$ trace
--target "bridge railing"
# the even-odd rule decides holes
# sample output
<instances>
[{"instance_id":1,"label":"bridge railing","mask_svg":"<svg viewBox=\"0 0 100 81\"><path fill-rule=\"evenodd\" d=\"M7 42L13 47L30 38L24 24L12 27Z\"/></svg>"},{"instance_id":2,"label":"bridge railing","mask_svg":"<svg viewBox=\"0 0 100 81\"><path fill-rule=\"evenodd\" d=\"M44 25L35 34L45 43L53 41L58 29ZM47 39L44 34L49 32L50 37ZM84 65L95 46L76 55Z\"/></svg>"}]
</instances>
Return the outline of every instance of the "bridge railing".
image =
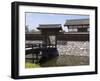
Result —
<instances>
[{"instance_id":1,"label":"bridge railing","mask_svg":"<svg viewBox=\"0 0 100 81\"><path fill-rule=\"evenodd\" d=\"M30 48L35 49L38 48L36 49L45 48L56 48L56 45L52 44L44 44L38 43L36 44L27 44L26 43L25 48Z\"/></svg>"}]
</instances>

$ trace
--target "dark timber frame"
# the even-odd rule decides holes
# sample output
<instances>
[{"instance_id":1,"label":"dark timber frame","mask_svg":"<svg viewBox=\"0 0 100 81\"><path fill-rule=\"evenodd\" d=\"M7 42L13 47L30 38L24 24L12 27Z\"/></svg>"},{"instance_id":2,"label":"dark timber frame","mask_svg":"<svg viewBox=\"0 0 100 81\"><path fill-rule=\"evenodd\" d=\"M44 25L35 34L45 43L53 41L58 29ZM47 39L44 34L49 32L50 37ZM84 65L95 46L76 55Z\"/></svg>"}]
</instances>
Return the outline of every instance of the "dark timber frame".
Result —
<instances>
[{"instance_id":1,"label":"dark timber frame","mask_svg":"<svg viewBox=\"0 0 100 81\"><path fill-rule=\"evenodd\" d=\"M46 41L46 46L48 43L47 39L48 40L49 40L49 36L55 36L55 42L54 40L55 44L54 45L56 48L57 44L57 34L61 33L58 31L62 30L61 24L47 24L45 25L41 25L36 29L38 29L42 32L41 33L44 37L43 36L45 43Z\"/></svg>"},{"instance_id":2,"label":"dark timber frame","mask_svg":"<svg viewBox=\"0 0 100 81\"><path fill-rule=\"evenodd\" d=\"M97 9L97 7L95 6L86 6L76 5L72 5L56 4L42 3L38 3L24 2L12 2L12 8L11 6L12 10L12 39L11 37L12 48L11 63L11 77L15 79L20 79L31 78L35 78L50 77L65 76L80 75L97 74L98 70L97 69L97 59L98 61L97 56L97 23L98 25L97 20L97 12L98 14ZM79 72L67 73L51 74L36 75L32 75L20 76L19 73L19 6L22 6L20 5L29 6L37 6L52 7L63 8L67 8L82 9L86 9L95 10L95 31L96 29L95 34L95 71L83 72Z\"/></svg>"}]
</instances>

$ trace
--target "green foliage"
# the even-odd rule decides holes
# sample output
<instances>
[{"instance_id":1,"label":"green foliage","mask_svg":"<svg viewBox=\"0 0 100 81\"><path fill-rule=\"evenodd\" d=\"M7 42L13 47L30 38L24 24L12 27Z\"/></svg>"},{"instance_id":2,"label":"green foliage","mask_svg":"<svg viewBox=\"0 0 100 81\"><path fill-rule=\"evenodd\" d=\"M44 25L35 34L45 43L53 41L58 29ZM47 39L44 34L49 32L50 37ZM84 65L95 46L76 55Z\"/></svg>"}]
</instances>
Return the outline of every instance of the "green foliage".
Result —
<instances>
[{"instance_id":1,"label":"green foliage","mask_svg":"<svg viewBox=\"0 0 100 81\"><path fill-rule=\"evenodd\" d=\"M31 32L29 33L39 32L37 30L33 29L29 31Z\"/></svg>"},{"instance_id":2,"label":"green foliage","mask_svg":"<svg viewBox=\"0 0 100 81\"><path fill-rule=\"evenodd\" d=\"M37 64L26 62L25 64L25 68L35 68L40 67L39 64Z\"/></svg>"}]
</instances>

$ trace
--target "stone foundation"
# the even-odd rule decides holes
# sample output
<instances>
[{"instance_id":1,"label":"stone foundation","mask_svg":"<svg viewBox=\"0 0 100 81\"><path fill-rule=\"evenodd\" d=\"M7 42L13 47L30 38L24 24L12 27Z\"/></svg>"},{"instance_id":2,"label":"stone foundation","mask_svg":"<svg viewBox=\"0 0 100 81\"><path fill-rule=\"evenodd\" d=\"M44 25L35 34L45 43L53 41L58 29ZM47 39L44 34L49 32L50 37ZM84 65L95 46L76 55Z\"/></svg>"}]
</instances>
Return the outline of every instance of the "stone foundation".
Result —
<instances>
[{"instance_id":1,"label":"stone foundation","mask_svg":"<svg viewBox=\"0 0 100 81\"><path fill-rule=\"evenodd\" d=\"M60 56L61 55L69 55L82 56L89 56L89 51L90 49L89 48L90 44L89 46L89 41L57 41L57 48Z\"/></svg>"}]
</instances>

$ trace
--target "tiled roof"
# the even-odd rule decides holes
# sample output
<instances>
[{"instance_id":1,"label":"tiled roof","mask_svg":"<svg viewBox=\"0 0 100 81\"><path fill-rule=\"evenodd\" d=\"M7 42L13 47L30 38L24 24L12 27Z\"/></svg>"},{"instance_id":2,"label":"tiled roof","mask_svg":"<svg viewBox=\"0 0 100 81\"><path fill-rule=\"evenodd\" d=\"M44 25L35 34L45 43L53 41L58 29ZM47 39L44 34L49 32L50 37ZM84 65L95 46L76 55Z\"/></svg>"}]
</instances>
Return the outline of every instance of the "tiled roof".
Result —
<instances>
[{"instance_id":1,"label":"tiled roof","mask_svg":"<svg viewBox=\"0 0 100 81\"><path fill-rule=\"evenodd\" d=\"M61 29L62 28L61 24L40 24L38 28L37 26L37 29L54 29L52 28L56 29L54 28L58 29Z\"/></svg>"},{"instance_id":2,"label":"tiled roof","mask_svg":"<svg viewBox=\"0 0 100 81\"><path fill-rule=\"evenodd\" d=\"M89 24L89 19L73 19L71 20L66 20L65 24L64 25L64 26L73 25L85 25Z\"/></svg>"}]
</instances>

